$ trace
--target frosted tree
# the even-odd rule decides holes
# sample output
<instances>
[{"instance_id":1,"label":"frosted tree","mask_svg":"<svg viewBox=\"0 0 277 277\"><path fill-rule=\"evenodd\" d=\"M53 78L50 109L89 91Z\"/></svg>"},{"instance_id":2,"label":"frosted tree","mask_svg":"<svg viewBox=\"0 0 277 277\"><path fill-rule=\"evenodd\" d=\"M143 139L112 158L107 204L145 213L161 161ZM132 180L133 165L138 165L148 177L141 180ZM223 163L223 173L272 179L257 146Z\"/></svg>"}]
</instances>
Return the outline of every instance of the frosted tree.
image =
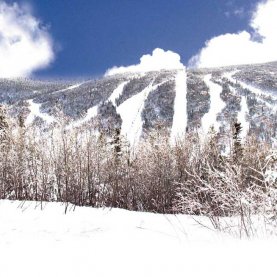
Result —
<instances>
[{"instance_id":1,"label":"frosted tree","mask_svg":"<svg viewBox=\"0 0 277 277\"><path fill-rule=\"evenodd\" d=\"M2 145L6 143L7 139L7 130L9 126L7 116L6 108L2 105L0 105L0 145Z\"/></svg>"},{"instance_id":2,"label":"frosted tree","mask_svg":"<svg viewBox=\"0 0 277 277\"><path fill-rule=\"evenodd\" d=\"M243 150L241 140L240 134L241 136L242 128L241 123L237 122L235 122L233 128L233 157L235 162L237 162L242 158L243 154Z\"/></svg>"}]
</instances>

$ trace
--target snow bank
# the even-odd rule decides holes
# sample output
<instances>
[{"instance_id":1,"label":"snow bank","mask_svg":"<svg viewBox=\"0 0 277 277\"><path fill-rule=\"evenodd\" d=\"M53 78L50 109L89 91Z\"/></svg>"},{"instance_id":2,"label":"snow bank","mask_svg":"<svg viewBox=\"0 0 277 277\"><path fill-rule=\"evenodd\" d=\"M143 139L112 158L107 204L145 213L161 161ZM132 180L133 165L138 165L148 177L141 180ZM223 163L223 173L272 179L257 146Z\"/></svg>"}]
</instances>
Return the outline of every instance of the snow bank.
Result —
<instances>
[{"instance_id":1,"label":"snow bank","mask_svg":"<svg viewBox=\"0 0 277 277\"><path fill-rule=\"evenodd\" d=\"M73 212L73 207L69 207L67 214L64 214L64 205L57 203L43 203L43 211L40 205L33 202L14 202L1 200L0 205L0 258L1 276L9 277L16 276L40 277L111 276L138 276L142 277L153 276L214 276L272 276L276 270L275 261L275 247L277 240L273 238L264 239L240 240L218 233L204 225L211 226L207 220L202 220L203 226L199 225L192 217L181 215L166 215L132 212L116 209L110 209L77 208Z\"/></svg>"}]
</instances>

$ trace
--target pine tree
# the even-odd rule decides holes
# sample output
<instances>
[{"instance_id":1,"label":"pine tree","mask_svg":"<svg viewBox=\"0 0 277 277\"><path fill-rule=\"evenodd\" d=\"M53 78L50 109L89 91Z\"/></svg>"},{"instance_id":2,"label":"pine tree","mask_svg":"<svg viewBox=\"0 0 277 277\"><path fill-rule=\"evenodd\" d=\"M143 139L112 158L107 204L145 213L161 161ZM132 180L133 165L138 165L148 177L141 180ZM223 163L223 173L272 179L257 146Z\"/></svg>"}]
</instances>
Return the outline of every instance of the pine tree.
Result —
<instances>
[{"instance_id":1,"label":"pine tree","mask_svg":"<svg viewBox=\"0 0 277 277\"><path fill-rule=\"evenodd\" d=\"M241 141L241 137L240 137L242 129L241 123L237 122L235 122L233 128L233 155L234 161L238 162L242 157L243 155L243 150Z\"/></svg>"},{"instance_id":2,"label":"pine tree","mask_svg":"<svg viewBox=\"0 0 277 277\"><path fill-rule=\"evenodd\" d=\"M0 145L2 145L6 143L7 141L7 130L9 126L7 118L7 113L5 107L2 105L0 105Z\"/></svg>"},{"instance_id":3,"label":"pine tree","mask_svg":"<svg viewBox=\"0 0 277 277\"><path fill-rule=\"evenodd\" d=\"M18 199L25 199L23 198L28 196L27 195L26 185L24 181L24 176L26 173L26 130L23 116L20 114L18 117L18 132L16 140L17 140L17 161L18 165L17 174L17 184L16 195Z\"/></svg>"},{"instance_id":4,"label":"pine tree","mask_svg":"<svg viewBox=\"0 0 277 277\"><path fill-rule=\"evenodd\" d=\"M122 153L121 145L120 128L116 128L114 134L112 142L112 144L114 148L114 153L117 159L120 158L120 157Z\"/></svg>"}]
</instances>

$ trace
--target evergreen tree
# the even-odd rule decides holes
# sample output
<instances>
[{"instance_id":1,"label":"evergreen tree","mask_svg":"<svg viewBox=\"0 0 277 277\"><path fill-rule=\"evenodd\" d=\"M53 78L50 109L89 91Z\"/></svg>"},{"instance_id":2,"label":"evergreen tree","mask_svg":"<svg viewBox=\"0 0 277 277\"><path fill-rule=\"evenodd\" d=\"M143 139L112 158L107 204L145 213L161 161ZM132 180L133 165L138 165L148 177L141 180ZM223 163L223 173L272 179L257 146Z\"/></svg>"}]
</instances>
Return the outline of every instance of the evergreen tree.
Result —
<instances>
[{"instance_id":1,"label":"evergreen tree","mask_svg":"<svg viewBox=\"0 0 277 277\"><path fill-rule=\"evenodd\" d=\"M234 161L238 162L242 157L243 155L243 150L241 141L241 137L240 137L242 129L241 123L237 122L235 122L233 128L233 155Z\"/></svg>"},{"instance_id":2,"label":"evergreen tree","mask_svg":"<svg viewBox=\"0 0 277 277\"><path fill-rule=\"evenodd\" d=\"M2 105L0 105L0 145L4 144L7 140L7 130L9 126L7 116L6 110L4 106Z\"/></svg>"}]
</instances>

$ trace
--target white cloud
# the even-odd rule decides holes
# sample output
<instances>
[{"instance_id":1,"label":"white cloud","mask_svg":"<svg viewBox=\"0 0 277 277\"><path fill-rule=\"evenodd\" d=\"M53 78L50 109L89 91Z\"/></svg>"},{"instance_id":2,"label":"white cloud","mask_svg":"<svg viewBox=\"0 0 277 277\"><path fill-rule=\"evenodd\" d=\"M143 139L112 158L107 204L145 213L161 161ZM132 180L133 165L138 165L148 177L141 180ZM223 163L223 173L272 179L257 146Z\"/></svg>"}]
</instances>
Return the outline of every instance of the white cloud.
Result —
<instances>
[{"instance_id":1,"label":"white cloud","mask_svg":"<svg viewBox=\"0 0 277 277\"><path fill-rule=\"evenodd\" d=\"M140 59L140 63L138 64L125 67L124 66L120 67L114 67L108 70L105 75L111 75L125 73L133 73L146 72L164 69L183 69L184 65L181 63L181 59L179 55L178 54L171 51L164 51L163 49L157 48L153 51L151 56L151 54L143 55Z\"/></svg>"},{"instance_id":2,"label":"white cloud","mask_svg":"<svg viewBox=\"0 0 277 277\"><path fill-rule=\"evenodd\" d=\"M0 1L0 77L6 78L15 77L25 77L30 75L34 71L46 67L53 61L54 57L52 41L46 29L41 24L39 20L32 15L30 10L27 7L21 6L15 3L11 5L8 4L3 1Z\"/></svg>"},{"instance_id":3,"label":"white cloud","mask_svg":"<svg viewBox=\"0 0 277 277\"><path fill-rule=\"evenodd\" d=\"M245 11L243 7L241 7L236 9L233 11L233 13L234 15L239 17L243 17L245 13Z\"/></svg>"},{"instance_id":4,"label":"white cloud","mask_svg":"<svg viewBox=\"0 0 277 277\"><path fill-rule=\"evenodd\" d=\"M226 17L230 18L231 17L235 17L233 16L237 17L242 18L246 15L246 13L243 7L239 7L241 8L236 8L232 11L233 10L229 11L231 10L224 12L224 13Z\"/></svg>"},{"instance_id":5,"label":"white cloud","mask_svg":"<svg viewBox=\"0 0 277 277\"><path fill-rule=\"evenodd\" d=\"M204 48L200 50L198 54L190 59L189 66L196 67L213 67L233 65L259 63L268 62L277 60L277 33L276 29L277 23L277 0L267 0L259 3L256 8L249 23L249 27L251 27L252 33L245 30L234 34L228 33L215 37L208 41L206 43Z\"/></svg>"}]
</instances>

